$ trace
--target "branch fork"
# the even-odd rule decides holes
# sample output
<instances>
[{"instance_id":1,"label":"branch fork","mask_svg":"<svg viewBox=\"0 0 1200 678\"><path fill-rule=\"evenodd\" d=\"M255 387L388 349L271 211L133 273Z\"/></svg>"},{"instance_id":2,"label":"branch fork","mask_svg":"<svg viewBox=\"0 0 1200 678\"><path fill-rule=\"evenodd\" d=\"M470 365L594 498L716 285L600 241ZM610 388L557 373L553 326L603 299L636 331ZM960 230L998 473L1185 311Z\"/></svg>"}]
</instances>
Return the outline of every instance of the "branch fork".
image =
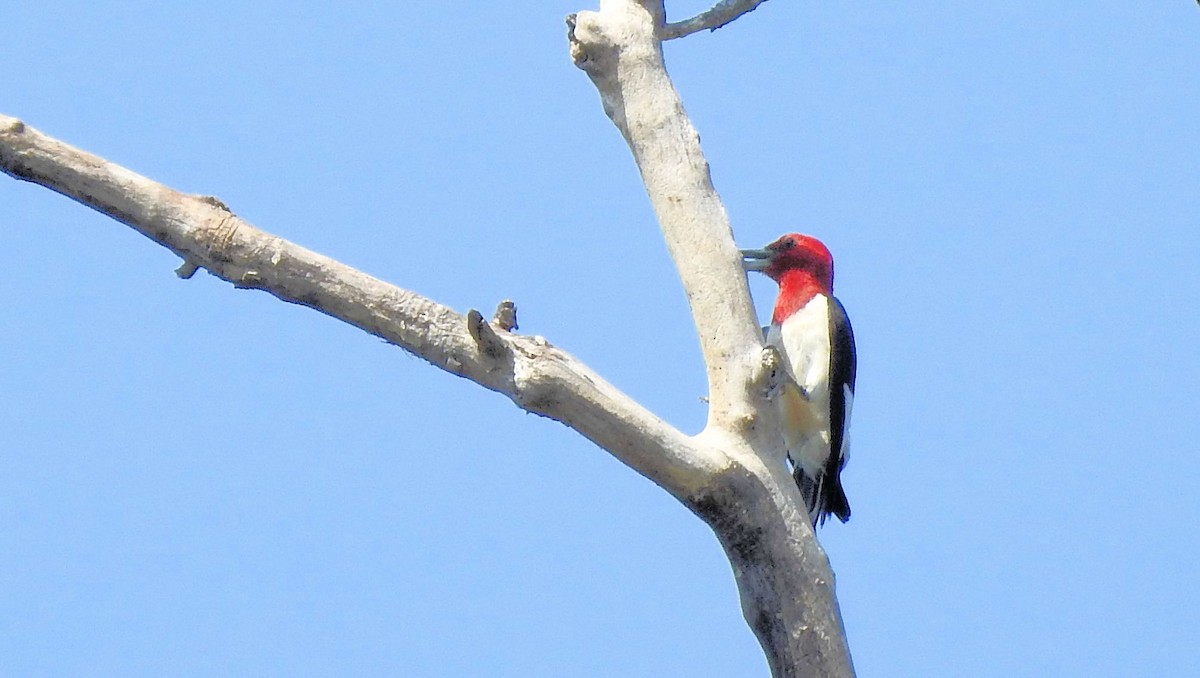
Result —
<instances>
[{"instance_id":1,"label":"branch fork","mask_svg":"<svg viewBox=\"0 0 1200 678\"><path fill-rule=\"evenodd\" d=\"M764 648L773 676L853 676L827 559L814 537L803 503L783 464L778 424L770 399L780 388L779 353L764 348L728 218L712 184L699 139L666 72L660 40L687 34L695 24L715 30L763 1L721 0L712 10L682 24L666 24L662 0L601 0L600 11L573 14L567 21L571 58L594 82L605 111L629 145L687 296L706 364L710 407L706 428L689 437L661 420L573 357L541 338L517 335L515 304L503 301L490 323L476 309L464 314L260 230L240 218L216 197L187 195L49 137L13 118L0 115L0 169L14 178L39 184L123 222L183 259L175 274L186 280L202 268L238 288L261 289L286 302L304 305L392 343L441 368L506 396L521 408L566 424L680 500L712 527L732 563L745 617Z\"/></svg>"}]
</instances>

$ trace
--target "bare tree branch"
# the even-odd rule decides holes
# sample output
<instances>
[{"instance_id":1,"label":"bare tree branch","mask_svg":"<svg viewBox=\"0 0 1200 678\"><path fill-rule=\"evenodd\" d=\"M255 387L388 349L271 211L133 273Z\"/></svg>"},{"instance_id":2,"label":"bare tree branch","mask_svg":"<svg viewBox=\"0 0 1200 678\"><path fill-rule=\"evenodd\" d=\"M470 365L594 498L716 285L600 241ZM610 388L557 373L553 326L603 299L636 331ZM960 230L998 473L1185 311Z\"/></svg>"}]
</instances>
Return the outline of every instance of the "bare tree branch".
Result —
<instances>
[{"instance_id":1,"label":"bare tree branch","mask_svg":"<svg viewBox=\"0 0 1200 678\"><path fill-rule=\"evenodd\" d=\"M664 69L660 38L664 20L663 0L602 0L600 12L582 12L568 19L572 58L596 84L604 109L629 144L687 294L703 352L709 386L710 412L704 432L688 438L624 395L578 361L539 338L514 335L515 311L503 305L491 323L475 310L464 315L250 226L216 198L181 193L37 132L15 119L0 115L0 169L14 177L50 188L127 224L184 259L176 274L186 279L202 268L240 288L260 289L288 302L307 306L394 343L445 370L508 396L520 407L567 424L674 495L712 527L732 564L746 620L760 641L774 677L854 675L828 561L813 534L804 505L784 461L775 408L766 406L779 374L778 353L764 349L727 216L712 184L698 138Z\"/></svg>"},{"instance_id":2,"label":"bare tree branch","mask_svg":"<svg viewBox=\"0 0 1200 678\"><path fill-rule=\"evenodd\" d=\"M732 22L755 9L766 0L720 0L709 10L683 21L667 23L660 31L661 40L668 40L684 37L703 30L714 31Z\"/></svg>"},{"instance_id":3,"label":"bare tree branch","mask_svg":"<svg viewBox=\"0 0 1200 678\"><path fill-rule=\"evenodd\" d=\"M200 267L240 288L261 289L285 301L307 306L396 344L436 366L508 396L521 408L565 423L679 498L689 497L708 482L723 462L720 456L672 428L568 354L540 339L495 330L475 312L467 318L444 306L256 228L236 216L217 198L182 193L47 136L17 120L0 114L0 169L11 176L45 186L124 223L185 259L177 273L186 279Z\"/></svg>"},{"instance_id":4,"label":"bare tree branch","mask_svg":"<svg viewBox=\"0 0 1200 678\"><path fill-rule=\"evenodd\" d=\"M625 1L604 3L601 13L582 12L568 19L573 60L590 76L598 88L604 110L620 130L633 152L668 248L687 293L707 369L710 404L708 425L732 429L744 428L758 413L745 388L760 360L762 340L727 216L711 182L708 165L699 146L699 139L665 70L660 45L654 34L654 22L662 3ZM614 17L619 21L597 21L599 16Z\"/></svg>"},{"instance_id":5,"label":"bare tree branch","mask_svg":"<svg viewBox=\"0 0 1200 678\"><path fill-rule=\"evenodd\" d=\"M764 350L727 216L711 182L698 137L667 74L656 28L662 28L662 0L603 0L599 12L580 12L567 18L572 58L597 87L603 108L628 143L640 171L663 234L687 293L707 367L711 401L708 424L701 436L729 454L734 465L691 503L692 509L712 526L732 563L741 595L744 616L761 642L774 676L853 676L853 669L834 592L833 574L807 520L796 487L786 472L774 411L756 389L765 382L759 371L771 371L772 355Z\"/></svg>"}]
</instances>

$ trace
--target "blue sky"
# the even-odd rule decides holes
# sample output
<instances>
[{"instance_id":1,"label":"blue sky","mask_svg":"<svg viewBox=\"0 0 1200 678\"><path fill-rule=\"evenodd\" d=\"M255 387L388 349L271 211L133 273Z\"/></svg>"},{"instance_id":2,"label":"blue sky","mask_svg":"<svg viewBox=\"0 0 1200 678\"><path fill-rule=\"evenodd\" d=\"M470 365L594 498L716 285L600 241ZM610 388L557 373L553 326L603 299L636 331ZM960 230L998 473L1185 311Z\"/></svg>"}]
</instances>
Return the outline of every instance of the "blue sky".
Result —
<instances>
[{"instance_id":1,"label":"blue sky","mask_svg":"<svg viewBox=\"0 0 1200 678\"><path fill-rule=\"evenodd\" d=\"M844 476L855 518L822 529L860 676L1184 676L1200 662L1196 516L1200 219L1200 7L1177 2L838 3L772 1L732 27L667 45L668 66L693 117L740 244L754 247L795 229L823 237L837 258L837 292L852 316L861 353L852 461ZM740 613L730 570L711 532L668 496L572 432L326 317L204 276L176 280L177 259L127 228L41 188L2 178L0 191L0 579L0 675L765 676L765 662ZM593 86L568 60L563 15L585 6L551 3L345 3L334 9L255 3L18 6L7 10L1 112L183 191L217 195L253 224L464 311L515 299L523 332L545 335L686 432L703 426L704 372L685 303L627 149L601 110ZM763 315L774 293L767 280L752 282ZM677 18L704 6L671 4Z\"/></svg>"}]
</instances>

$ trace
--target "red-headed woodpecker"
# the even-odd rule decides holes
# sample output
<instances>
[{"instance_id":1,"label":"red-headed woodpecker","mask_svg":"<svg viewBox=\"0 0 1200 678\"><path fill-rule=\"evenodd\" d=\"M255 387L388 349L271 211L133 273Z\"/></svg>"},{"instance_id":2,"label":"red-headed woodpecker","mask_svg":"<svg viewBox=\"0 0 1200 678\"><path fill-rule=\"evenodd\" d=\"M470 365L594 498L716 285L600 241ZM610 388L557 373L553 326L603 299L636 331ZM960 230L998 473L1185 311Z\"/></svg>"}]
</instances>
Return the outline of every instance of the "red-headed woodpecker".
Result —
<instances>
[{"instance_id":1,"label":"red-headed woodpecker","mask_svg":"<svg viewBox=\"0 0 1200 678\"><path fill-rule=\"evenodd\" d=\"M839 477L848 457L848 431L854 391L856 360L853 332L844 308L832 294L833 258L824 244L810 236L794 233L783 236L761 250L742 250L745 270L763 272L780 286L765 340L780 352L787 370L782 396L778 398L788 459L815 528L831 513L844 522L850 518L850 508Z\"/></svg>"}]
</instances>

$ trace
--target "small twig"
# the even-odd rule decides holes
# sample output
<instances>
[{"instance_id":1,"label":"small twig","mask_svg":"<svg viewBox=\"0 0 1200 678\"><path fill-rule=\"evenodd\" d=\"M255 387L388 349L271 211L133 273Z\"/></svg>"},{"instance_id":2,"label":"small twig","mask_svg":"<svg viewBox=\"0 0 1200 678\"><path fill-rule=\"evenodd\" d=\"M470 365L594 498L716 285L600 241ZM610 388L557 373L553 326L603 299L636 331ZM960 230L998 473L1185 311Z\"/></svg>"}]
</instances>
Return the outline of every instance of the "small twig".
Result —
<instances>
[{"instance_id":1,"label":"small twig","mask_svg":"<svg viewBox=\"0 0 1200 678\"><path fill-rule=\"evenodd\" d=\"M684 37L703 30L714 31L730 23L755 9L766 0L720 0L710 9L691 18L682 21L665 24L659 33L662 41Z\"/></svg>"},{"instance_id":2,"label":"small twig","mask_svg":"<svg viewBox=\"0 0 1200 678\"><path fill-rule=\"evenodd\" d=\"M194 262L185 259L184 261L175 271L177 276L182 279L190 279L199 270L200 266Z\"/></svg>"},{"instance_id":3,"label":"small twig","mask_svg":"<svg viewBox=\"0 0 1200 678\"><path fill-rule=\"evenodd\" d=\"M515 303L511 300L506 299L499 303L491 322L501 329L510 332L518 329Z\"/></svg>"},{"instance_id":4,"label":"small twig","mask_svg":"<svg viewBox=\"0 0 1200 678\"><path fill-rule=\"evenodd\" d=\"M483 354L493 359L498 358L503 354L505 347L495 331L478 310L470 309L467 314L466 321L468 332Z\"/></svg>"}]
</instances>

